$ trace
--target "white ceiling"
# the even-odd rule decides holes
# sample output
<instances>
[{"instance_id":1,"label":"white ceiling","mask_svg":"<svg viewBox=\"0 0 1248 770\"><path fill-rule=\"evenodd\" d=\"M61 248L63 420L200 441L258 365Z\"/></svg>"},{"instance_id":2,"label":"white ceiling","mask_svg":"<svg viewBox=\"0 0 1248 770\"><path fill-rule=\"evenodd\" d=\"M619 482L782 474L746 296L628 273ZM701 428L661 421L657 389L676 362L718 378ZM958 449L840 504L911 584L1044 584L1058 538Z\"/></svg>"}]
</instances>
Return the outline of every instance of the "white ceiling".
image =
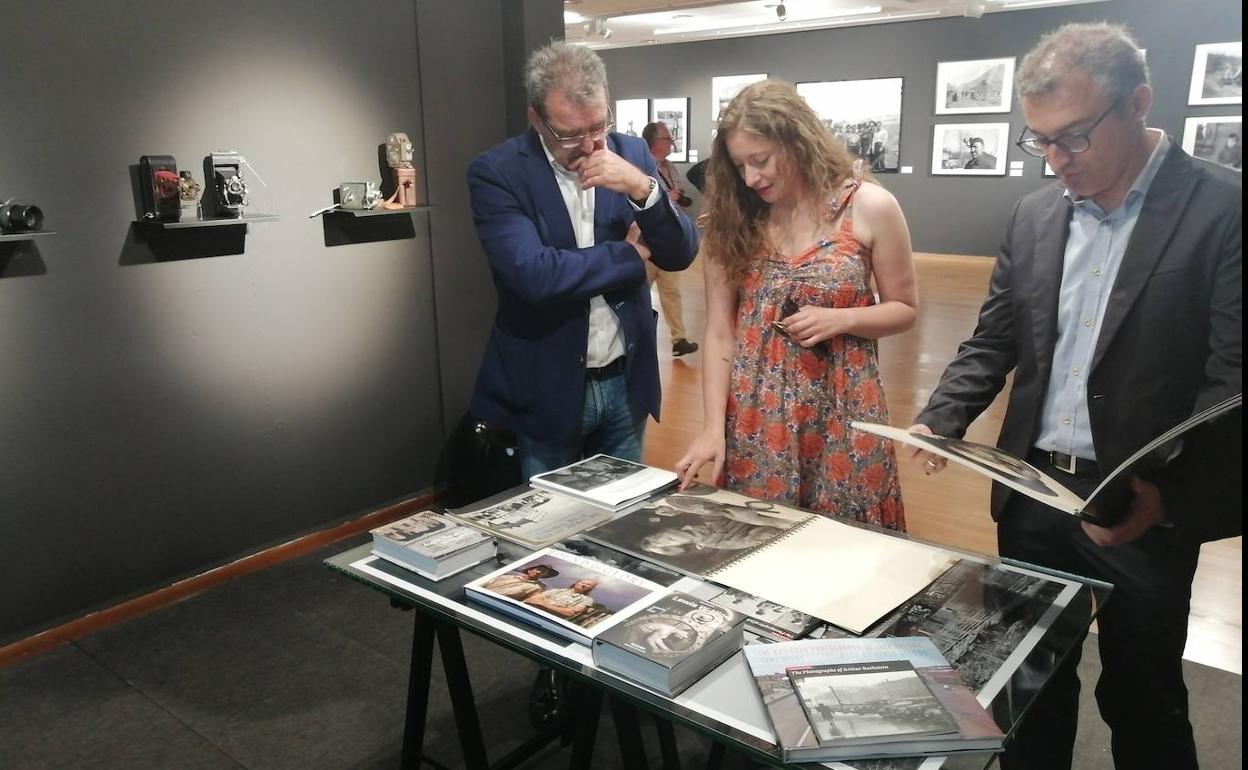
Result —
<instances>
[{"instance_id":1,"label":"white ceiling","mask_svg":"<svg viewBox=\"0 0 1248 770\"><path fill-rule=\"evenodd\" d=\"M784 0L739 0L732 2L709 0L565 0L565 34L568 41L582 43L592 48L601 49L684 42L781 33L802 30L884 23L942 17L977 17L985 14L1042 7L1101 2L1105 0ZM785 17L782 21L776 12L779 5L784 5Z\"/></svg>"}]
</instances>

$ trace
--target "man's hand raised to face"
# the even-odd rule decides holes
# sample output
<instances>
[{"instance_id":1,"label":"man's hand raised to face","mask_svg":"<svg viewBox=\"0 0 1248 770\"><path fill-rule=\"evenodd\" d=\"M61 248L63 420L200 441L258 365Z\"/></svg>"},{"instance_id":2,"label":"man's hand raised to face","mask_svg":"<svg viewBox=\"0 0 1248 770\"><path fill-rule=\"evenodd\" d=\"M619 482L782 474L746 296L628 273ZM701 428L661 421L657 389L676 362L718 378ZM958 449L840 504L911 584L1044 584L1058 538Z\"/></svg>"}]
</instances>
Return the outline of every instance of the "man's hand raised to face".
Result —
<instances>
[{"instance_id":1,"label":"man's hand raised to face","mask_svg":"<svg viewBox=\"0 0 1248 770\"><path fill-rule=\"evenodd\" d=\"M624 194L637 202L648 197L650 189L650 178L639 169L603 145L598 145L590 154L579 159L574 170L578 173L582 189L600 187Z\"/></svg>"}]
</instances>

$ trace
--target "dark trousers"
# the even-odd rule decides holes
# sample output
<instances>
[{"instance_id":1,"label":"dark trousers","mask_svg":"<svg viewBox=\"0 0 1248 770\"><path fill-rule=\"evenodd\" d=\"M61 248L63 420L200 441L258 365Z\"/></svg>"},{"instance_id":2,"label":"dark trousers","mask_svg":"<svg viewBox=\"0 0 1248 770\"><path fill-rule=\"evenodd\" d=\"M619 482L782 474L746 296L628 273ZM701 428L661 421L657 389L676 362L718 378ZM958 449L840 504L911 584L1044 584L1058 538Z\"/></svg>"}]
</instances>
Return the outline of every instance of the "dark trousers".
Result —
<instances>
[{"instance_id":1,"label":"dark trousers","mask_svg":"<svg viewBox=\"0 0 1248 770\"><path fill-rule=\"evenodd\" d=\"M1198 767L1181 664L1187 631L1191 586L1199 554L1199 544L1176 535L1171 529L1155 527L1133 543L1100 548L1085 535L1077 519L1022 495L1013 494L999 517L998 540L1000 555L1112 583L1115 588L1097 619L1102 672L1095 690L1101 716L1112 731L1112 752L1117 770L1185 770ZM1081 650L1077 647L1053 676L1025 716L1000 763L1005 770L1063 770L1070 768L1077 724L1080 685L1077 670ZM1073 477L1041 464L1041 468L1085 498L1095 487L1099 479Z\"/></svg>"}]
</instances>

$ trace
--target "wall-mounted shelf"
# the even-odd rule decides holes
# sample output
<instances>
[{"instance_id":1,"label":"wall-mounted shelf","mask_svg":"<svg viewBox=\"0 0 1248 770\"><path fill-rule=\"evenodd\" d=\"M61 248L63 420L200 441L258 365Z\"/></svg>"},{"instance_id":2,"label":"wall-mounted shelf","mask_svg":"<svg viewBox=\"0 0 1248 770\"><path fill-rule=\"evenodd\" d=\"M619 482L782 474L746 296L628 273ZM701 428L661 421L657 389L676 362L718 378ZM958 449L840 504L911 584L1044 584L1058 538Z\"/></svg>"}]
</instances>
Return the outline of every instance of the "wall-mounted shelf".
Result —
<instances>
[{"instance_id":1,"label":"wall-mounted shelf","mask_svg":"<svg viewBox=\"0 0 1248 770\"><path fill-rule=\"evenodd\" d=\"M48 230L40 230L38 231L25 231L16 233L4 234L0 234L0 242L8 242L27 241L39 237L52 235L56 234L56 231Z\"/></svg>"},{"instance_id":2,"label":"wall-mounted shelf","mask_svg":"<svg viewBox=\"0 0 1248 770\"><path fill-rule=\"evenodd\" d=\"M151 219L139 220L138 224L147 227L154 227L162 229L182 229L244 225L254 223L270 222L279 220L280 216L276 214L244 214L240 217L200 219L177 221L163 221Z\"/></svg>"},{"instance_id":3,"label":"wall-mounted shelf","mask_svg":"<svg viewBox=\"0 0 1248 770\"><path fill-rule=\"evenodd\" d=\"M383 209L379 207L372 209L334 209L323 213L326 215L332 215L349 216L354 218L416 213L429 211L435 209L437 206L426 206L409 207L397 209Z\"/></svg>"}]
</instances>

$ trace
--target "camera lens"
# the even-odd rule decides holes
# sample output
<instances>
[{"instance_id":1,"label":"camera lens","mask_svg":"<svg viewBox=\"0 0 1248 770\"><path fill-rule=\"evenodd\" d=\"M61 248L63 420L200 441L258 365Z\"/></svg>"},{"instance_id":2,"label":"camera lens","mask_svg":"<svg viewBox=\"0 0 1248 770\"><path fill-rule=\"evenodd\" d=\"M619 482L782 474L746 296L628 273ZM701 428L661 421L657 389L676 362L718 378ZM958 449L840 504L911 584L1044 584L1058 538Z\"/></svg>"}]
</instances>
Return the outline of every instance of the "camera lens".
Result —
<instances>
[{"instance_id":1,"label":"camera lens","mask_svg":"<svg viewBox=\"0 0 1248 770\"><path fill-rule=\"evenodd\" d=\"M43 215L40 209L34 205L21 203L7 203L0 206L0 231L9 232L17 232L31 230L37 230L43 222Z\"/></svg>"}]
</instances>

